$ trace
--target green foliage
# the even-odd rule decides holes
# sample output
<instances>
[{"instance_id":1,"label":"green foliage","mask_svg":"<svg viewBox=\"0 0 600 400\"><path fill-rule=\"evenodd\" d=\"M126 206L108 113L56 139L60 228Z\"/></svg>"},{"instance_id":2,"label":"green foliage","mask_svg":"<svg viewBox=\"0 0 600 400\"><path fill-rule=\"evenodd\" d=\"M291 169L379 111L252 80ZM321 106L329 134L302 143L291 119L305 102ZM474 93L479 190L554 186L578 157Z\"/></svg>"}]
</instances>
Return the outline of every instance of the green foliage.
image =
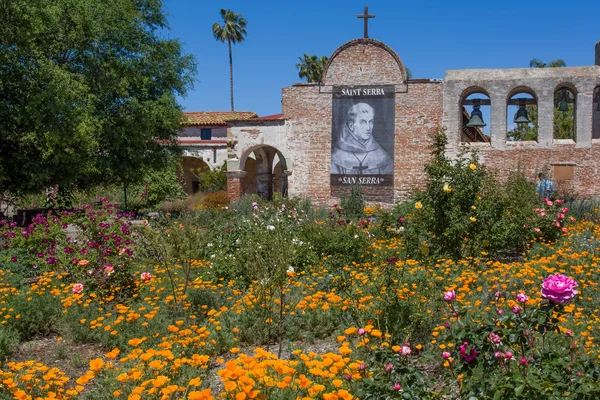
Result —
<instances>
[{"instance_id":1,"label":"green foliage","mask_svg":"<svg viewBox=\"0 0 600 400\"><path fill-rule=\"evenodd\" d=\"M170 154L177 152L173 140L180 128L182 113L175 96L184 94L191 85L195 64L191 57L183 55L180 43L173 39L166 39L158 33L169 27L160 0L114 0L99 2L92 0L60 0L49 2L42 0L1 0L0 35L3 39L0 45L0 98L0 147L6 150L0 160L0 189L18 193L36 192L41 188L57 185L61 187L84 186L117 181L132 183L139 181L143 169L150 167L158 168L166 165Z\"/></svg>"},{"instance_id":2,"label":"green foliage","mask_svg":"<svg viewBox=\"0 0 600 400\"><path fill-rule=\"evenodd\" d=\"M4 363L8 357L12 354L16 347L19 343L20 339L19 334L15 329L8 327L4 325L0 325L0 363Z\"/></svg>"},{"instance_id":3,"label":"green foliage","mask_svg":"<svg viewBox=\"0 0 600 400\"><path fill-rule=\"evenodd\" d=\"M350 194L347 196L341 196L341 201L340 203L342 211L342 216L348 220L356 222L365 216L364 210L366 203L363 192L360 186L352 186Z\"/></svg>"},{"instance_id":4,"label":"green foliage","mask_svg":"<svg viewBox=\"0 0 600 400\"><path fill-rule=\"evenodd\" d=\"M526 180L521 172L513 172L502 182L492 173L479 164L476 152L463 150L453 159L448 158L445 152L447 139L443 131L435 134L432 149L432 158L425 168L429 179L425 191L416 192L414 208L401 217L408 217L402 227L408 253L410 257L421 257L426 256L460 258L483 255L492 257L500 254L519 252L526 246L529 239L533 237L536 201L535 186Z\"/></svg>"},{"instance_id":5,"label":"green foliage","mask_svg":"<svg viewBox=\"0 0 600 400\"><path fill-rule=\"evenodd\" d=\"M526 105L525 107L527 111L530 123L524 123L518 124L512 129L507 132L507 140L512 141L537 141L538 137L538 105L537 104L533 105ZM516 117L516 112L513 118Z\"/></svg>"},{"instance_id":6,"label":"green foliage","mask_svg":"<svg viewBox=\"0 0 600 400\"><path fill-rule=\"evenodd\" d=\"M320 82L324 71L324 68L328 61L328 57L325 56L319 57L315 55L309 55L305 53L303 57L298 57L301 62L295 65L299 70L298 76L301 78L305 78L308 82Z\"/></svg>"},{"instance_id":7,"label":"green foliage","mask_svg":"<svg viewBox=\"0 0 600 400\"><path fill-rule=\"evenodd\" d=\"M221 167L213 169L214 170L206 169L201 171L197 171L195 174L198 180L199 191L204 193L208 193L222 191L226 191L227 189L226 164L224 163Z\"/></svg>"},{"instance_id":8,"label":"green foliage","mask_svg":"<svg viewBox=\"0 0 600 400\"><path fill-rule=\"evenodd\" d=\"M452 384L460 373L463 377L459 387L461 398L520 399L594 399L600 394L600 386L595 378L596 373L595 362L577 342L570 337L572 333L562 333L557 324L568 317L562 306L549 303L531 306L519 302L516 310L507 308L501 293L490 305L492 310L479 315L480 311L469 307L460 309L452 305L453 322L446 326L439 338L441 342L454 344L454 349L448 349L450 358L446 369L448 382ZM464 346L464 355L460 346Z\"/></svg>"}]
</instances>

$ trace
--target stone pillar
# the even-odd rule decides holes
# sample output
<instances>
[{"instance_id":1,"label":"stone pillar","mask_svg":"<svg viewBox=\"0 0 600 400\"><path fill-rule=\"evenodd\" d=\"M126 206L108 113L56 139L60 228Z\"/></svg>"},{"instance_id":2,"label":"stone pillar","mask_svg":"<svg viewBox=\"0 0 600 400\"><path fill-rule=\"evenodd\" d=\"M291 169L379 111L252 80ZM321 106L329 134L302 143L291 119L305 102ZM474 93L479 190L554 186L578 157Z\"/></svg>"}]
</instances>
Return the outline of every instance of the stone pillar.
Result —
<instances>
[{"instance_id":1,"label":"stone pillar","mask_svg":"<svg viewBox=\"0 0 600 400\"><path fill-rule=\"evenodd\" d=\"M498 91L498 93L491 91L489 94L491 103L490 118L490 122L491 146L494 148L502 149L506 147L507 117L506 93Z\"/></svg>"},{"instance_id":2,"label":"stone pillar","mask_svg":"<svg viewBox=\"0 0 600 400\"><path fill-rule=\"evenodd\" d=\"M577 147L591 147L593 112L593 97L585 93L578 93L577 96L576 106L575 113L576 111L575 122L575 139Z\"/></svg>"},{"instance_id":3,"label":"stone pillar","mask_svg":"<svg viewBox=\"0 0 600 400\"><path fill-rule=\"evenodd\" d=\"M260 173L256 175L257 189L257 194L267 200L271 200L273 193L273 174L269 173Z\"/></svg>"},{"instance_id":4,"label":"stone pillar","mask_svg":"<svg viewBox=\"0 0 600 400\"><path fill-rule=\"evenodd\" d=\"M245 193L244 183L245 171L235 170L237 171L226 171L227 180L227 184L228 198L230 202L234 202L239 200Z\"/></svg>"},{"instance_id":5,"label":"stone pillar","mask_svg":"<svg viewBox=\"0 0 600 400\"><path fill-rule=\"evenodd\" d=\"M596 43L595 48L595 64L596 66L600 66L600 41Z\"/></svg>"},{"instance_id":6,"label":"stone pillar","mask_svg":"<svg viewBox=\"0 0 600 400\"><path fill-rule=\"evenodd\" d=\"M553 121L554 115L554 91L544 91L538 90L538 142L541 147L552 147L553 143L554 125Z\"/></svg>"}]
</instances>

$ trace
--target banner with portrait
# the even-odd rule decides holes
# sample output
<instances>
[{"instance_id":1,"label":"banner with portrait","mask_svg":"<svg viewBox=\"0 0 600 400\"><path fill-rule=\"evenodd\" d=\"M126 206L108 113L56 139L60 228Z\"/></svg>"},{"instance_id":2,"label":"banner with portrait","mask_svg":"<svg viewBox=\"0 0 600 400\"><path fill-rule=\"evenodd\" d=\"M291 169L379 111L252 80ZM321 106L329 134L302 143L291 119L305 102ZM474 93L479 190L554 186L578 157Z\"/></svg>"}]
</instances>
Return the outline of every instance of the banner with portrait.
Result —
<instances>
[{"instance_id":1,"label":"banner with portrait","mask_svg":"<svg viewBox=\"0 0 600 400\"><path fill-rule=\"evenodd\" d=\"M332 142L330 180L332 186L393 186L394 154L395 100L395 89L393 85L374 85L370 86L337 86L333 88L332 111Z\"/></svg>"}]
</instances>

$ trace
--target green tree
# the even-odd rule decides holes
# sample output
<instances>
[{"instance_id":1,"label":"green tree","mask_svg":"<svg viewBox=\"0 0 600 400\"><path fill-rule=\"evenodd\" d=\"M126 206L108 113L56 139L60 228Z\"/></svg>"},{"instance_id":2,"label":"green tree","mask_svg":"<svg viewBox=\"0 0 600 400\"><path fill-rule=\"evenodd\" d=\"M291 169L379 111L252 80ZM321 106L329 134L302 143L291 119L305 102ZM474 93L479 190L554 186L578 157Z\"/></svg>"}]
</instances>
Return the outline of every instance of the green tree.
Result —
<instances>
[{"instance_id":1,"label":"green tree","mask_svg":"<svg viewBox=\"0 0 600 400\"><path fill-rule=\"evenodd\" d=\"M158 32L169 27L160 0L54 0L0 0L0 137L0 191L31 192L50 186L72 187L119 181L128 184L139 181L143 170L163 167L178 149L174 142L183 116L175 96L184 94L192 86L195 63L191 57L183 54L179 40L161 38Z\"/></svg>"},{"instance_id":2,"label":"green tree","mask_svg":"<svg viewBox=\"0 0 600 400\"><path fill-rule=\"evenodd\" d=\"M567 65L565 61L561 59L557 59L550 62L551 63L546 63L538 59L533 58L530 62L530 67L533 68L545 68L550 67L548 68L561 67L566 67Z\"/></svg>"},{"instance_id":3,"label":"green tree","mask_svg":"<svg viewBox=\"0 0 600 400\"><path fill-rule=\"evenodd\" d=\"M218 23L214 23L212 29L215 39L223 43L227 42L229 53L230 75L230 88L231 110L234 111L233 80L232 44L242 42L247 33L245 27L246 29L247 22L245 18L238 14L228 9L221 9L220 13L222 20L222 24Z\"/></svg>"},{"instance_id":4,"label":"green tree","mask_svg":"<svg viewBox=\"0 0 600 400\"><path fill-rule=\"evenodd\" d=\"M305 78L309 82L320 82L322 79L322 75L324 71L324 68L329 58L325 56L320 57L313 55L304 54L304 57L298 57L300 61L296 66L299 70L298 74L300 78Z\"/></svg>"}]
</instances>

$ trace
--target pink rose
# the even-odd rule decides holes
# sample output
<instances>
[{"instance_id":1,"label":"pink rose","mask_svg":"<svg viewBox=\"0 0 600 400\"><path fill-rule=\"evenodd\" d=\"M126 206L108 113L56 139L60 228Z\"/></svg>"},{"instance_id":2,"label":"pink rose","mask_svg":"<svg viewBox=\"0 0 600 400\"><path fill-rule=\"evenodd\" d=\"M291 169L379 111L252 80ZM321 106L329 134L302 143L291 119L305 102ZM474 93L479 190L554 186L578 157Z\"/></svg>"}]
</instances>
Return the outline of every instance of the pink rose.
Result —
<instances>
[{"instance_id":1,"label":"pink rose","mask_svg":"<svg viewBox=\"0 0 600 400\"><path fill-rule=\"evenodd\" d=\"M451 356L452 355L448 352L444 351L442 354L442 358L445 360L448 360Z\"/></svg>"},{"instance_id":2,"label":"pink rose","mask_svg":"<svg viewBox=\"0 0 600 400\"><path fill-rule=\"evenodd\" d=\"M83 284L79 283L78 283L73 286L72 290L74 294L79 294L83 292L84 288Z\"/></svg>"},{"instance_id":3,"label":"pink rose","mask_svg":"<svg viewBox=\"0 0 600 400\"><path fill-rule=\"evenodd\" d=\"M401 390L401 386L400 384L396 382L393 387L393 390L396 391L397 391Z\"/></svg>"},{"instance_id":4,"label":"pink rose","mask_svg":"<svg viewBox=\"0 0 600 400\"><path fill-rule=\"evenodd\" d=\"M543 297L557 304L565 304L572 300L578 292L575 289L578 285L576 281L566 276L559 274L555 274L547 277L542 283L541 293Z\"/></svg>"},{"instance_id":5,"label":"pink rose","mask_svg":"<svg viewBox=\"0 0 600 400\"><path fill-rule=\"evenodd\" d=\"M366 332L364 328L359 328L358 330L358 334L359 336L363 336L367 333Z\"/></svg>"},{"instance_id":6,"label":"pink rose","mask_svg":"<svg viewBox=\"0 0 600 400\"><path fill-rule=\"evenodd\" d=\"M527 302L529 299L527 295L525 293L521 292L517 294L516 298L519 303L527 303Z\"/></svg>"},{"instance_id":7,"label":"pink rose","mask_svg":"<svg viewBox=\"0 0 600 400\"><path fill-rule=\"evenodd\" d=\"M454 290L449 290L451 291L446 291L443 296L444 301L448 302L452 302L456 297L456 294Z\"/></svg>"},{"instance_id":8,"label":"pink rose","mask_svg":"<svg viewBox=\"0 0 600 400\"><path fill-rule=\"evenodd\" d=\"M513 357L513 355L511 351L506 351L504 355L505 358L508 359L512 359Z\"/></svg>"},{"instance_id":9,"label":"pink rose","mask_svg":"<svg viewBox=\"0 0 600 400\"><path fill-rule=\"evenodd\" d=\"M141 275L141 279L144 281L150 281L148 280L152 279L152 274L148 272L143 272Z\"/></svg>"}]
</instances>

